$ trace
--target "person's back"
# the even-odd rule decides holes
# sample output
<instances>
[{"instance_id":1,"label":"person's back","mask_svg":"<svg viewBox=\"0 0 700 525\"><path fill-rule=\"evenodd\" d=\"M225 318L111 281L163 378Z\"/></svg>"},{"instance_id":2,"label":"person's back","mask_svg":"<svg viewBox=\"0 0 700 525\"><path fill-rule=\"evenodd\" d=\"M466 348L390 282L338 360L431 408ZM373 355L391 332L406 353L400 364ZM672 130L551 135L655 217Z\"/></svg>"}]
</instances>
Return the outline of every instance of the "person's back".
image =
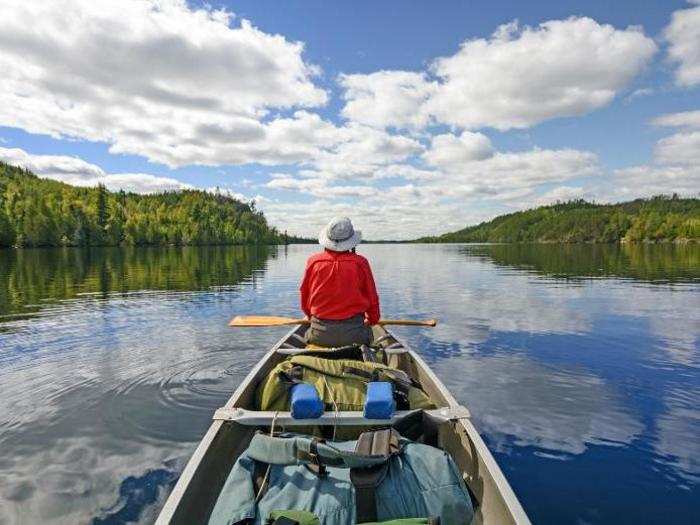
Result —
<instances>
[{"instance_id":1,"label":"person's back","mask_svg":"<svg viewBox=\"0 0 700 525\"><path fill-rule=\"evenodd\" d=\"M311 326L307 334L308 343L326 346L341 346L354 343L368 344L372 335L368 326L379 322L379 302L373 277L368 260L354 252L354 247L359 243L361 236L360 232L354 230L348 218L332 220L319 236L319 242L326 248L323 252L315 254L309 258L301 288L301 308L311 321Z\"/></svg>"}]
</instances>

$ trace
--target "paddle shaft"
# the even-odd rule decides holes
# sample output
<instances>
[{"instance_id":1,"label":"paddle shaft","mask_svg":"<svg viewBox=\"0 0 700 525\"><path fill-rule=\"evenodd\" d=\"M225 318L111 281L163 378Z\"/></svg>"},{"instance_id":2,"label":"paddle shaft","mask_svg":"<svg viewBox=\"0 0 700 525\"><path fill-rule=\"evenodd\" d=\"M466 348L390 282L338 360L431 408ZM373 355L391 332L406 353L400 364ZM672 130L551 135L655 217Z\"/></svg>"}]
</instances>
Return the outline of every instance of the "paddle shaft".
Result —
<instances>
[{"instance_id":1,"label":"paddle shaft","mask_svg":"<svg viewBox=\"0 0 700 525\"><path fill-rule=\"evenodd\" d=\"M302 324L307 324L311 323L308 319L300 318L280 317L274 316L236 316L230 321L229 325L233 327L255 327L278 326ZM378 322L379 325L425 326L435 327L438 322L434 319L424 320L394 319L383 319Z\"/></svg>"}]
</instances>

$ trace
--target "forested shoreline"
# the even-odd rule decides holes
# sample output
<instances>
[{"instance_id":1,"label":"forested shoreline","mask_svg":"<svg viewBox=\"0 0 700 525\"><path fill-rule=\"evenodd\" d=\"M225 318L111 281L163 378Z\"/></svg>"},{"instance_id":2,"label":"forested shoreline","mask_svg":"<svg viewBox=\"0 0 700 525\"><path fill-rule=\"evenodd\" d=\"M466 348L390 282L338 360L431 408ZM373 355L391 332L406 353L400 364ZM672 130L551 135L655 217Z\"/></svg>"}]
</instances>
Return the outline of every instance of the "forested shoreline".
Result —
<instances>
[{"instance_id":1,"label":"forested shoreline","mask_svg":"<svg viewBox=\"0 0 700 525\"><path fill-rule=\"evenodd\" d=\"M123 192L111 192L102 187L78 187L39 177L24 169L0 162L0 247L104 246L155 245L233 245L272 244L303 241L295 237L288 237L269 226L262 212L255 209L254 203L244 203L226 195L196 190L185 190L146 195Z\"/></svg>"},{"instance_id":2,"label":"forested shoreline","mask_svg":"<svg viewBox=\"0 0 700 525\"><path fill-rule=\"evenodd\" d=\"M511 243L526 242L595 243L630 242L679 242L700 241L700 199L661 195L655 197L614 204L596 204L580 199L499 216L492 220L442 235L418 239L414 242L488 242Z\"/></svg>"},{"instance_id":3,"label":"forested shoreline","mask_svg":"<svg viewBox=\"0 0 700 525\"><path fill-rule=\"evenodd\" d=\"M262 212L256 209L254 203L245 203L227 195L198 190L184 190L145 195L125 192L110 192L104 187L77 187L53 180L40 178L27 170L0 162L0 247L112 246L221 245L255 245L311 242L315 241L282 234L268 224ZM571 243L594 242L683 242L700 240L700 199L680 197L673 195L606 205L576 200L503 215L489 221L446 234L418 239L413 242L550 242Z\"/></svg>"}]
</instances>

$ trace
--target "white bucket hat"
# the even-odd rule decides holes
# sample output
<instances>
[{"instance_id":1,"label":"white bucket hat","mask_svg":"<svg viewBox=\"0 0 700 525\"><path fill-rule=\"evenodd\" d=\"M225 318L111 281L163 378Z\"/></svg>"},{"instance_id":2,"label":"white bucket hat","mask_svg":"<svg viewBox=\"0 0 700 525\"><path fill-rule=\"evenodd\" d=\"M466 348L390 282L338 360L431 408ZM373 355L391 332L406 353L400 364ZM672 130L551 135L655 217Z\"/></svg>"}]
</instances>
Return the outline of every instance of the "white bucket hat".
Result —
<instances>
[{"instance_id":1,"label":"white bucket hat","mask_svg":"<svg viewBox=\"0 0 700 525\"><path fill-rule=\"evenodd\" d=\"M354 229L351 220L346 217L334 217L321 231L319 235L319 243L326 248L333 251L346 251L351 249L360 243L362 238L361 231Z\"/></svg>"}]
</instances>

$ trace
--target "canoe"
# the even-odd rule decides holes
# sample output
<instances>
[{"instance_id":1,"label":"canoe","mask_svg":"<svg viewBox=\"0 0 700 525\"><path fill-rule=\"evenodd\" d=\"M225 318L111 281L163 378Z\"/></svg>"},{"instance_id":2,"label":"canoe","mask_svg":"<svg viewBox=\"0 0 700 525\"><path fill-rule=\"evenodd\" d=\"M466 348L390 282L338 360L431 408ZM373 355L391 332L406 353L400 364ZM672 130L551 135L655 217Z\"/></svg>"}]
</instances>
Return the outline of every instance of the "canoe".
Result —
<instances>
[{"instance_id":1,"label":"canoe","mask_svg":"<svg viewBox=\"0 0 700 525\"><path fill-rule=\"evenodd\" d=\"M397 411L391 421L365 420L360 412L325 413L319 420L293 420L288 412L270 412L256 411L254 404L256 387L278 363L292 354L300 352L305 346L302 336L307 328L300 326L294 328L272 347L252 370L223 407L215 412L213 422L184 469L176 485L169 496L156 521L157 525L206 523L223 485L234 463L247 446L256 430L269 427L274 417L276 426L291 430L296 425L377 425L394 424L409 417L415 417L417 411ZM460 405L418 354L383 327L374 326L374 338L383 348L389 365L402 369L418 382L438 408L421 413L421 417L428 418L437 428L438 445L452 457L460 470L474 500L475 518L473 523L486 525L529 524L530 521L501 470L471 421L468 409Z\"/></svg>"}]
</instances>

